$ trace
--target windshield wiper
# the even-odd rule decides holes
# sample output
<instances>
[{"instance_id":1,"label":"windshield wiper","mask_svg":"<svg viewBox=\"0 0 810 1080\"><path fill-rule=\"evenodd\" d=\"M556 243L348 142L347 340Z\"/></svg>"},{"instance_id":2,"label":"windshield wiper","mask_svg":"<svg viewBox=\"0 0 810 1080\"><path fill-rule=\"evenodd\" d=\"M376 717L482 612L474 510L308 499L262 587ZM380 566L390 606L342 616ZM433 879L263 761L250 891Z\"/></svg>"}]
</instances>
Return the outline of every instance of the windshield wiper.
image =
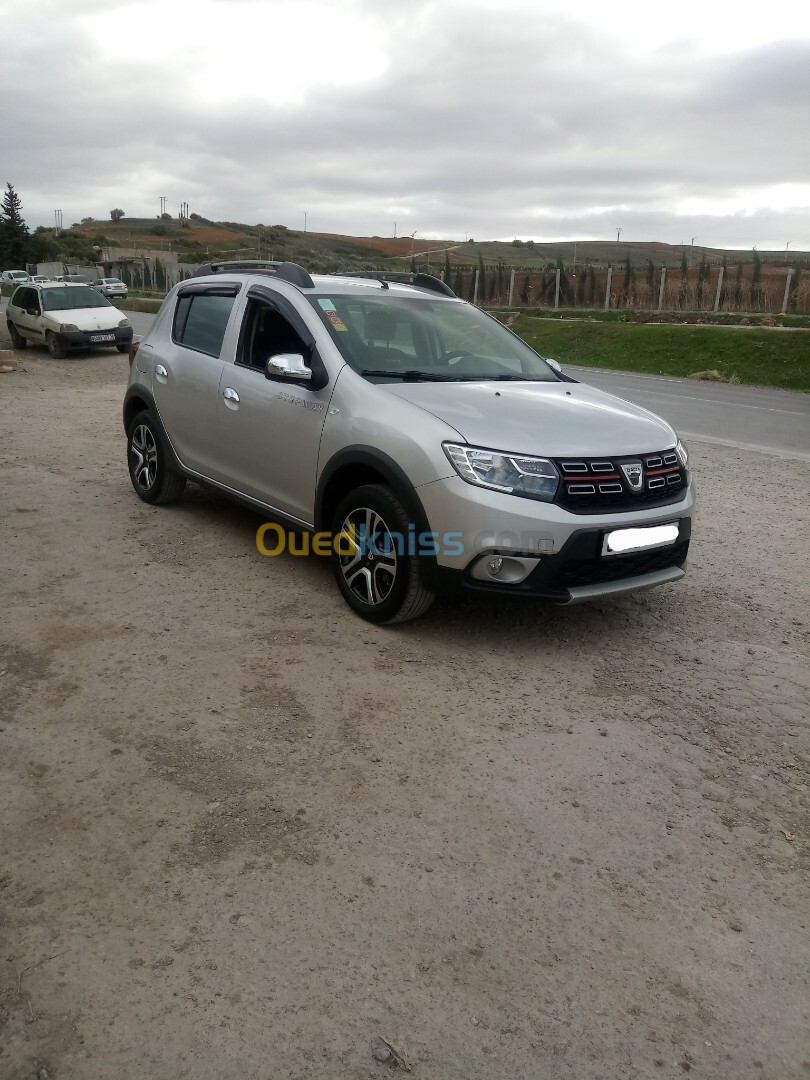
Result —
<instances>
[{"instance_id":1,"label":"windshield wiper","mask_svg":"<svg viewBox=\"0 0 810 1080\"><path fill-rule=\"evenodd\" d=\"M416 370L410 370L400 371L373 369L364 369L359 373L363 376L373 376L385 378L395 378L404 381L457 381L457 377Z\"/></svg>"}]
</instances>

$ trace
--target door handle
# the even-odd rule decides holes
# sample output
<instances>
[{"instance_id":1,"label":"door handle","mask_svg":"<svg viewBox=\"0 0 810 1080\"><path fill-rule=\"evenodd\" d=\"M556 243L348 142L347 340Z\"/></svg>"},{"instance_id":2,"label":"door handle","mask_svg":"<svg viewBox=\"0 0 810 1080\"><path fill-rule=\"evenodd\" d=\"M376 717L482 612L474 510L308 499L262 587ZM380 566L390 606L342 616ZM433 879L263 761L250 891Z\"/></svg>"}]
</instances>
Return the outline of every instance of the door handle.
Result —
<instances>
[{"instance_id":1,"label":"door handle","mask_svg":"<svg viewBox=\"0 0 810 1080\"><path fill-rule=\"evenodd\" d=\"M159 363L155 365L155 372L156 376L164 378L168 378L168 371L163 365Z\"/></svg>"},{"instance_id":2,"label":"door handle","mask_svg":"<svg viewBox=\"0 0 810 1080\"><path fill-rule=\"evenodd\" d=\"M232 388L226 387L223 392L223 397L226 402L230 402L236 404L240 401L238 393Z\"/></svg>"}]
</instances>

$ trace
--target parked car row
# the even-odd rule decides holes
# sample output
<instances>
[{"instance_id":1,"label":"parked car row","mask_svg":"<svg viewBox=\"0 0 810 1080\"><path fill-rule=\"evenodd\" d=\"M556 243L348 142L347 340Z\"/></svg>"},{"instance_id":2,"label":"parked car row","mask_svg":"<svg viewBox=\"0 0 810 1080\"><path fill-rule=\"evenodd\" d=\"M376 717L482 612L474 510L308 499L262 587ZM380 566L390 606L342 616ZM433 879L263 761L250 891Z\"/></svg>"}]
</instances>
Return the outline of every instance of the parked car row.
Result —
<instances>
[{"instance_id":1,"label":"parked car row","mask_svg":"<svg viewBox=\"0 0 810 1080\"><path fill-rule=\"evenodd\" d=\"M105 277L93 279L81 274L71 274L57 275L52 278L42 275L29 275L27 271L15 270L6 270L0 276L0 281L5 284L19 285L27 283L42 284L51 281L90 285L106 296L121 298L126 298L128 294L128 287L121 279L114 277Z\"/></svg>"}]
</instances>

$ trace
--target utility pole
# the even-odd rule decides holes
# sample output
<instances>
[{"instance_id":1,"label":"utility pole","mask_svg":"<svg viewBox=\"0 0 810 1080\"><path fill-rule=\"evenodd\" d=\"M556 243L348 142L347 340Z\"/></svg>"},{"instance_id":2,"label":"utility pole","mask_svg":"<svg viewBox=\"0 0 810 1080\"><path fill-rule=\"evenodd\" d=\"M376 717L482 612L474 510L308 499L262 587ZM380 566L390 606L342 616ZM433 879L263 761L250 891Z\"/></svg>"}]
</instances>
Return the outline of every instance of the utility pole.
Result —
<instances>
[{"instance_id":1,"label":"utility pole","mask_svg":"<svg viewBox=\"0 0 810 1080\"><path fill-rule=\"evenodd\" d=\"M393 237L396 238L397 236L397 224L398 223L394 222L394 228Z\"/></svg>"},{"instance_id":2,"label":"utility pole","mask_svg":"<svg viewBox=\"0 0 810 1080\"><path fill-rule=\"evenodd\" d=\"M691 237L690 249L689 264L689 269L692 269L692 264L694 243L697 237Z\"/></svg>"},{"instance_id":3,"label":"utility pole","mask_svg":"<svg viewBox=\"0 0 810 1080\"><path fill-rule=\"evenodd\" d=\"M621 242L620 241L620 236L623 229L622 227L617 227L617 243Z\"/></svg>"},{"instance_id":4,"label":"utility pole","mask_svg":"<svg viewBox=\"0 0 810 1080\"><path fill-rule=\"evenodd\" d=\"M304 216L304 233L308 232L307 231L307 212L305 211L303 212Z\"/></svg>"},{"instance_id":5,"label":"utility pole","mask_svg":"<svg viewBox=\"0 0 810 1080\"><path fill-rule=\"evenodd\" d=\"M788 251L791 241L786 242L785 255L785 263L787 266L789 256Z\"/></svg>"},{"instance_id":6,"label":"utility pole","mask_svg":"<svg viewBox=\"0 0 810 1080\"><path fill-rule=\"evenodd\" d=\"M62 227L62 210L54 210L55 220L55 235L59 235L61 231Z\"/></svg>"},{"instance_id":7,"label":"utility pole","mask_svg":"<svg viewBox=\"0 0 810 1080\"><path fill-rule=\"evenodd\" d=\"M161 217L166 211L166 206L167 196L159 196L160 204L160 211Z\"/></svg>"}]
</instances>

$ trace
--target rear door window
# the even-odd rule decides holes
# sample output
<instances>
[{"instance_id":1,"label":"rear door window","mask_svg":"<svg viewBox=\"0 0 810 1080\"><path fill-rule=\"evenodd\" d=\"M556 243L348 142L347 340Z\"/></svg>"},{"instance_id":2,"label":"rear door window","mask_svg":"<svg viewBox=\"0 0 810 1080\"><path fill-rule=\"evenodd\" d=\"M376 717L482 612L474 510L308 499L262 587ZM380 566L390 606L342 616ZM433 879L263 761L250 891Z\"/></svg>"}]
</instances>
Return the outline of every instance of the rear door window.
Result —
<instances>
[{"instance_id":1,"label":"rear door window","mask_svg":"<svg viewBox=\"0 0 810 1080\"><path fill-rule=\"evenodd\" d=\"M224 295L201 293L191 293L180 296L175 310L173 330L173 340L184 347L219 357L227 326L235 300L235 295Z\"/></svg>"}]
</instances>

